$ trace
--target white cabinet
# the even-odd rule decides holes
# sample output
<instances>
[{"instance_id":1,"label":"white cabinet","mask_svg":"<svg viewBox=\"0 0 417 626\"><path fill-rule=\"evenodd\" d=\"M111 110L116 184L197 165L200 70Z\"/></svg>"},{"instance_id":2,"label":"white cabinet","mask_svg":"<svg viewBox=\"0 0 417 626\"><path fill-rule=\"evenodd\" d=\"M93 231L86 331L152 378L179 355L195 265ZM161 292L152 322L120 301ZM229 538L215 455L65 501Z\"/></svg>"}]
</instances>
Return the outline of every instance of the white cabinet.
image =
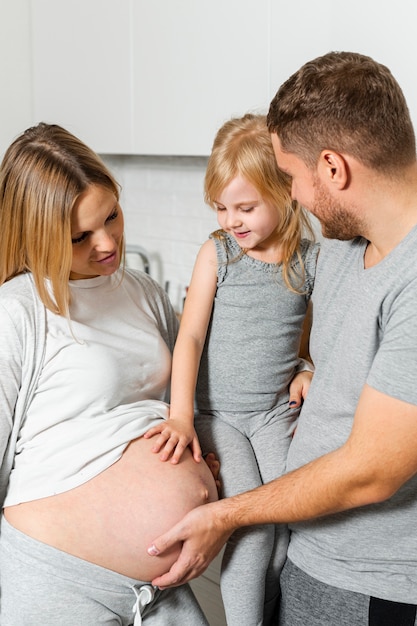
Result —
<instances>
[{"instance_id":1,"label":"white cabinet","mask_svg":"<svg viewBox=\"0 0 417 626\"><path fill-rule=\"evenodd\" d=\"M0 0L0 82L1 86L0 111L0 159L13 139L31 124L32 114L30 52L29 0Z\"/></svg>"},{"instance_id":2,"label":"white cabinet","mask_svg":"<svg viewBox=\"0 0 417 626\"><path fill-rule=\"evenodd\" d=\"M98 152L107 153L132 153L132 80L130 31L131 21L131 0L31 0L34 121L45 121L49 123L58 123L77 135Z\"/></svg>"},{"instance_id":3,"label":"white cabinet","mask_svg":"<svg viewBox=\"0 0 417 626\"><path fill-rule=\"evenodd\" d=\"M332 4L308 0L293 0L289 2L271 1L271 99L275 94L281 83L307 61L333 50L358 52L372 57L377 61L388 66L404 91L415 127L417 128L417 82L414 74L413 65L417 52L413 11L414 3L409 0L394 2L390 0L352 0L348 3Z\"/></svg>"},{"instance_id":4,"label":"white cabinet","mask_svg":"<svg viewBox=\"0 0 417 626\"><path fill-rule=\"evenodd\" d=\"M135 72L134 89L134 143L138 152L150 154L206 155L210 152L215 133L221 124L234 115L240 115L249 110L264 109L268 102L269 84L269 0L142 0L134 3L133 19Z\"/></svg>"},{"instance_id":5,"label":"white cabinet","mask_svg":"<svg viewBox=\"0 0 417 626\"><path fill-rule=\"evenodd\" d=\"M269 0L54 0L31 0L32 24L34 119L59 123L77 134L98 152L117 154L208 155L217 127L233 115L266 108L269 92Z\"/></svg>"},{"instance_id":6,"label":"white cabinet","mask_svg":"<svg viewBox=\"0 0 417 626\"><path fill-rule=\"evenodd\" d=\"M393 11L392 0L351 0L348 10L343 4L331 8L325 3L297 0L284 3L273 0L12 0L0 0L0 80L3 87L0 102L0 154L15 135L31 124L43 120L61 124L78 135L100 153L115 154L208 155L217 128L231 116L259 110L266 111L280 83L307 60L333 49L353 50L369 54L390 67L404 89L415 123L417 119L417 85L409 63L415 56L414 22L410 17L410 2L397 3Z\"/></svg>"}]
</instances>

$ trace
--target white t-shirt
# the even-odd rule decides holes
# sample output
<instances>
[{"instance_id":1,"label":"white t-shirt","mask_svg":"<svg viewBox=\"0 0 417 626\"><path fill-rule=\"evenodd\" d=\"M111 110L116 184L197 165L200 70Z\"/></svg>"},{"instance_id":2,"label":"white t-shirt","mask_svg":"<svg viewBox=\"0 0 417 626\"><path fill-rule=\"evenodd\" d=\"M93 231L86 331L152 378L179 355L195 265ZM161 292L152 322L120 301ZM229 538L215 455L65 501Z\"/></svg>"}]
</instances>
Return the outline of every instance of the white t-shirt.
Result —
<instances>
[{"instance_id":1,"label":"white t-shirt","mask_svg":"<svg viewBox=\"0 0 417 626\"><path fill-rule=\"evenodd\" d=\"M166 401L171 368L171 354L159 331L156 319L142 288L136 279L126 274L121 282L118 274L71 282L72 305L70 310L71 324L63 317L47 311L47 331L45 359L34 397L20 431L5 504L7 506L63 492L84 483L117 461L130 441L144 434L157 419L166 419L168 413Z\"/></svg>"}]
</instances>

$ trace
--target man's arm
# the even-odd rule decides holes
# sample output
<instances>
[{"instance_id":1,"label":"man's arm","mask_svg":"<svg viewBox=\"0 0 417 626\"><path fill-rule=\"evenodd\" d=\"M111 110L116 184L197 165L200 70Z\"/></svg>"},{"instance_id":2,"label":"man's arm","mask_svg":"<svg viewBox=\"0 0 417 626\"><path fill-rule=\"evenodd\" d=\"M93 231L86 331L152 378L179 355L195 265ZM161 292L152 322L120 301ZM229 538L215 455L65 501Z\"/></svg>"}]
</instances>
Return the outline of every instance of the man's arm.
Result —
<instances>
[{"instance_id":1,"label":"man's arm","mask_svg":"<svg viewBox=\"0 0 417 626\"><path fill-rule=\"evenodd\" d=\"M181 554L169 572L153 580L153 584L162 587L179 585L201 574L235 529L253 524L298 522L315 518L388 499L409 479L417 472L417 406L392 398L366 385L359 401L351 433L345 444L336 450L317 459L298 469L254 490L194 509L169 531L154 541L150 554L162 553L176 542L183 542Z\"/></svg>"}]
</instances>

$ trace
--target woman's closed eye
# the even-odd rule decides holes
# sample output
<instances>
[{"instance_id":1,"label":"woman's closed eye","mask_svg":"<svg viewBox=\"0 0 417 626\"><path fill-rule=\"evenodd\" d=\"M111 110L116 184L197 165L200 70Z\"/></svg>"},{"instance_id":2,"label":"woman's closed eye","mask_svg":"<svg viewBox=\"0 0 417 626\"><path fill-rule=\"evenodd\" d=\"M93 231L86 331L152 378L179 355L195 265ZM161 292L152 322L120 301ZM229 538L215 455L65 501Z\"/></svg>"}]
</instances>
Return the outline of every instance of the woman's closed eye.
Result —
<instances>
[{"instance_id":1,"label":"woman's closed eye","mask_svg":"<svg viewBox=\"0 0 417 626\"><path fill-rule=\"evenodd\" d=\"M87 238L89 234L88 232L85 232L80 235L71 239L73 245L74 244L80 243L82 242Z\"/></svg>"},{"instance_id":2,"label":"woman's closed eye","mask_svg":"<svg viewBox=\"0 0 417 626\"><path fill-rule=\"evenodd\" d=\"M113 220L117 218L119 214L118 210L117 209L107 218L106 222L112 221Z\"/></svg>"},{"instance_id":3,"label":"woman's closed eye","mask_svg":"<svg viewBox=\"0 0 417 626\"><path fill-rule=\"evenodd\" d=\"M86 240L89 235L90 235L90 231L86 231L82 233L81 233L75 237L72 237L71 242L72 240L72 244L76 244L81 243ZM110 222L114 220L119 216L119 212L116 208L106 219L106 223Z\"/></svg>"}]
</instances>

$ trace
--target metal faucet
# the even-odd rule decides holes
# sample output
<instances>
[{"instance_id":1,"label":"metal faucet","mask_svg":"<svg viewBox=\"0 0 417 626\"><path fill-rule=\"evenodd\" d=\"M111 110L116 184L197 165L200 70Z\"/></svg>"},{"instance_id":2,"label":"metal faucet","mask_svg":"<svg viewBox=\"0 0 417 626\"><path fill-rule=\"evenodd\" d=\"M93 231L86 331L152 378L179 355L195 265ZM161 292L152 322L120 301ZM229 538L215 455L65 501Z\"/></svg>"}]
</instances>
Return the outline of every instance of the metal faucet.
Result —
<instances>
[{"instance_id":1,"label":"metal faucet","mask_svg":"<svg viewBox=\"0 0 417 626\"><path fill-rule=\"evenodd\" d=\"M147 251L141 246L128 244L130 245L126 245L126 255L131 254L138 254L141 259L145 273L150 274L150 263Z\"/></svg>"}]
</instances>

